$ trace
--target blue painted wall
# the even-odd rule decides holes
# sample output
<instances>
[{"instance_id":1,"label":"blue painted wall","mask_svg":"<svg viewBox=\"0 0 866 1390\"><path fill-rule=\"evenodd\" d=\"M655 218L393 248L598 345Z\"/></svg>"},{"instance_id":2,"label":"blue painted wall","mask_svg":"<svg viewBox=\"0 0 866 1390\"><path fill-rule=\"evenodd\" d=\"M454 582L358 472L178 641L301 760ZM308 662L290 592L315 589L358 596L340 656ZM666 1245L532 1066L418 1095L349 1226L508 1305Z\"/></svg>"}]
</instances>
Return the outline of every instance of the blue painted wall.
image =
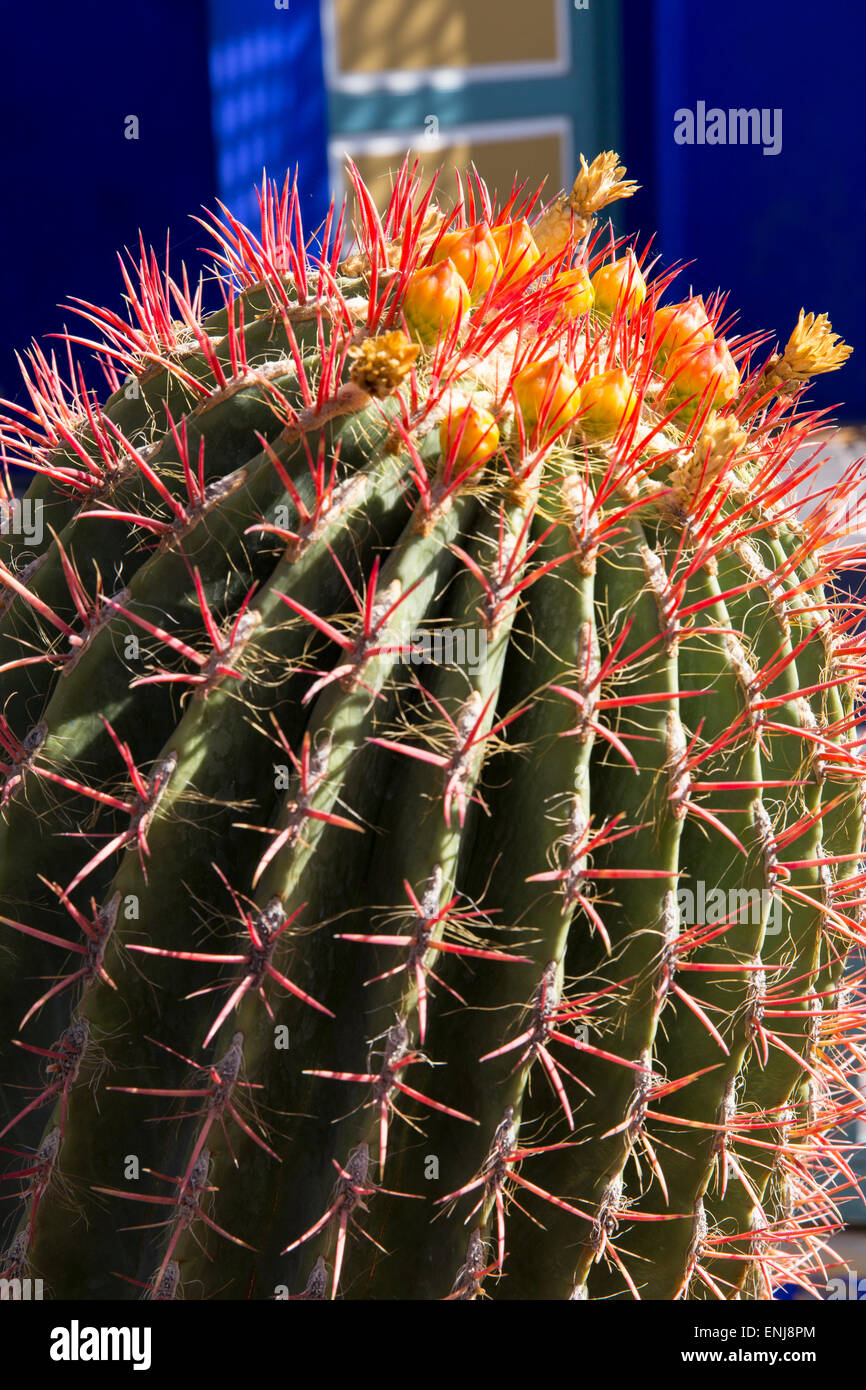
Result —
<instances>
[{"instance_id":1,"label":"blue painted wall","mask_svg":"<svg viewBox=\"0 0 866 1390\"><path fill-rule=\"evenodd\" d=\"M740 0L711 5L697 0L623 0L626 121L626 148L631 172L648 186L627 211L632 227L657 228L665 261L698 258L689 274L697 290L730 289L732 305L742 309L742 330L771 329L785 338L801 307L829 312L834 326L856 349L844 371L815 383L814 399L826 405L845 397L845 417L866 419L866 286L862 211L866 172L863 53L866 46L866 9L847 0L785 0L769 5ZM717 107L782 109L782 151L765 157L760 147L679 145L674 142L674 112L681 107L695 109L698 100Z\"/></svg>"},{"instance_id":2,"label":"blue painted wall","mask_svg":"<svg viewBox=\"0 0 866 1390\"><path fill-rule=\"evenodd\" d=\"M71 295L120 307L121 284L115 255L124 245L135 246L139 227L156 247L164 246L167 226L171 228L175 253L197 269L202 235L187 216L213 197L215 181L209 105L206 0L151 0L139 6L79 0L73 5L50 0L46 3L5 5L2 24L3 76L0 85L0 132L4 200L0 265L0 396L22 398L13 351L75 319L55 306ZM124 139L124 118L132 113L139 118L139 140Z\"/></svg>"},{"instance_id":3,"label":"blue painted wall","mask_svg":"<svg viewBox=\"0 0 866 1390\"><path fill-rule=\"evenodd\" d=\"M209 0L210 46L209 62L219 196L235 213L255 226L258 208L253 188L261 183L263 166L273 178L283 178L287 169L298 167L305 227L312 232L326 214L329 198L326 157L328 112L323 79L319 0L287 0L288 8L278 8L273 0Z\"/></svg>"}]
</instances>

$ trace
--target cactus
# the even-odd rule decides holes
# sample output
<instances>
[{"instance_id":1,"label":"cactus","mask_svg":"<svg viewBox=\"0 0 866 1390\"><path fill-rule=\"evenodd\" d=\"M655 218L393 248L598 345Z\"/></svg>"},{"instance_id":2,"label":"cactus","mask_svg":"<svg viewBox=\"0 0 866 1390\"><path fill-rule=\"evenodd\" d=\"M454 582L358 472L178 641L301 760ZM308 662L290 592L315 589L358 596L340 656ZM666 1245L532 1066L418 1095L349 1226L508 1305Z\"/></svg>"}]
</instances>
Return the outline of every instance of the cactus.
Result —
<instances>
[{"instance_id":1,"label":"cactus","mask_svg":"<svg viewBox=\"0 0 866 1390\"><path fill-rule=\"evenodd\" d=\"M766 1299L781 1280L805 1281L841 1220L850 1177L843 1128L859 1111L860 976L845 961L861 940L860 610L841 585L857 558L843 513L856 477L823 487L809 443L824 417L803 403L809 380L848 356L825 317L802 316L783 352L731 334L722 297L663 303L675 274L658 274L597 215L636 187L608 151L547 207L517 187L500 207L476 177L444 213L407 161L381 215L353 167L354 240L334 206L316 239L305 241L297 187L263 184L257 232L226 214L209 219L220 308L145 251L123 263L128 316L80 303L81 331L66 334L67 369L35 345L24 362L30 405L3 407L3 457L33 474L24 504L3 501L0 702L4 776L0 825L3 1275L38 1274L53 1297ZM109 381L102 405L78 363L85 352Z\"/></svg>"}]
</instances>

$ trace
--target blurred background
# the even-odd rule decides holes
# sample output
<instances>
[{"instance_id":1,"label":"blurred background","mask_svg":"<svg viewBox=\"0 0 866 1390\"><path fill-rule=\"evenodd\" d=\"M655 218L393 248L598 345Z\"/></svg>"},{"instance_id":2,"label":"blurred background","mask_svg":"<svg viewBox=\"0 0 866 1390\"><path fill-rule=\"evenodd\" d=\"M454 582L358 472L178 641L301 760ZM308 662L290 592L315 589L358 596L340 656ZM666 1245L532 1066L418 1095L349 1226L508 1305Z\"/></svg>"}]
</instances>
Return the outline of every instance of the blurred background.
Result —
<instances>
[{"instance_id":1,"label":"blurred background","mask_svg":"<svg viewBox=\"0 0 866 1390\"><path fill-rule=\"evenodd\" d=\"M517 172L534 186L546 177L549 197L572 182L579 154L617 149L642 191L617 207L618 229L654 241L665 263L691 261L679 282L682 293L729 289L741 333L768 329L785 341L801 309L825 312L856 352L841 373L816 379L811 398L847 424L827 468L866 452L866 285L862 225L866 146L862 138L866 9L847 0L699 3L695 0L148 0L147 5L119 5L113 0L6 5L0 115L4 189L0 267L0 396L23 401L14 352L76 320L62 306L70 296L122 308L116 253L143 238L160 249L171 230L172 264L198 274L204 235L189 216L220 199L243 218L256 220L255 186L264 168L279 180L297 165L307 229L320 224L332 192L342 193L342 163L348 153L380 194L408 148L431 169L475 160L484 179L505 194ZM713 108L764 111L767 140L740 145L677 142L681 113ZM851 1257L866 1274L866 1254L857 1246Z\"/></svg>"}]
</instances>

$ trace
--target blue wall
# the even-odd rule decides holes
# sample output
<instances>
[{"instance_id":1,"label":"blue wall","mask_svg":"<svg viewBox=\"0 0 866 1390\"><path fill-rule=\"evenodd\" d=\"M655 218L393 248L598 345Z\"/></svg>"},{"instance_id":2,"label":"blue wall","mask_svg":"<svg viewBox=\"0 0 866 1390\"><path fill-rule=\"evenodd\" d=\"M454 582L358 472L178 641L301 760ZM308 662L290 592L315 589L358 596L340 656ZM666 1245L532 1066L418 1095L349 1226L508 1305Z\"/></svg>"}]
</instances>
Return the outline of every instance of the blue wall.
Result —
<instances>
[{"instance_id":1,"label":"blue wall","mask_svg":"<svg viewBox=\"0 0 866 1390\"><path fill-rule=\"evenodd\" d=\"M254 190L265 165L278 179L298 163L306 227L312 232L327 210L326 126L318 0L290 0L289 10L278 10L273 0L149 0L146 5L120 5L111 0L48 1L41 4L8 6L3 18L4 70L0 91L0 139L6 192L0 262L0 396L25 401L13 353L31 340L76 324L75 316L57 307L71 295L120 309L122 287L115 256L124 246L135 247L139 230L159 250L171 228L174 266L183 260L194 276L203 262L204 233L189 218L219 197L244 218L257 218ZM125 139L123 122L131 114L139 119L139 139Z\"/></svg>"},{"instance_id":2,"label":"blue wall","mask_svg":"<svg viewBox=\"0 0 866 1390\"><path fill-rule=\"evenodd\" d=\"M22 398L13 350L77 320L56 307L70 295L120 307L121 284L115 252L136 244L138 229L157 247L164 247L166 230L170 226L175 254L197 268L202 235L187 215L214 197L214 182L207 65L205 0L149 0L143 5L50 1L38 4L10 4L3 9L3 79L0 83L0 134L5 198L0 263L0 396ZM139 140L124 139L124 119L130 114L139 117Z\"/></svg>"},{"instance_id":3,"label":"blue wall","mask_svg":"<svg viewBox=\"0 0 866 1390\"><path fill-rule=\"evenodd\" d=\"M326 157L327 106L323 79L319 0L288 0L288 8L277 8L273 0L209 0L210 30L210 71L219 196L235 213L255 226L258 214L254 188L261 183L263 167L281 182L287 169L298 169L305 228L312 232L326 214L329 198Z\"/></svg>"},{"instance_id":4,"label":"blue wall","mask_svg":"<svg viewBox=\"0 0 866 1390\"><path fill-rule=\"evenodd\" d=\"M770 329L785 339L801 308L829 313L835 327L856 349L843 371L816 383L812 396L825 405L844 399L846 417L866 419L866 285L862 215L866 170L863 54L866 49L866 9L847 0L789 0L769 5L747 0L710 4L703 0L623 0L627 150L631 173L648 186L627 211L633 228L657 229L665 261L698 259L688 274L702 293L720 286L731 291L730 305L742 310L741 330ZM782 108L782 149L777 155L764 155L760 147L679 145L674 142L674 112L703 100L708 107Z\"/></svg>"}]
</instances>

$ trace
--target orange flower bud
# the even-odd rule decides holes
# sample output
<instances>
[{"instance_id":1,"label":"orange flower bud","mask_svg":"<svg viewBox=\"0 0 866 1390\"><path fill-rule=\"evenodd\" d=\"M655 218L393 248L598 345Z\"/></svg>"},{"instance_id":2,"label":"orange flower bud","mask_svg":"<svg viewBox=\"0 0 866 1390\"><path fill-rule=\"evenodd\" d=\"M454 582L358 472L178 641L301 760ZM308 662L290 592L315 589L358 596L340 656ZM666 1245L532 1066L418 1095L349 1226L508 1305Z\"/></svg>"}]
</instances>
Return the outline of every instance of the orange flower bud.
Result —
<instances>
[{"instance_id":1,"label":"orange flower bud","mask_svg":"<svg viewBox=\"0 0 866 1390\"><path fill-rule=\"evenodd\" d=\"M492 413L473 402L464 407L456 410L440 423L439 434L440 446L443 457L453 457L455 462L462 466L479 466L487 462L497 450L500 437L499 429Z\"/></svg>"},{"instance_id":2,"label":"orange flower bud","mask_svg":"<svg viewBox=\"0 0 866 1390\"><path fill-rule=\"evenodd\" d=\"M470 297L466 284L449 259L437 264L416 270L409 279L403 301L403 311L412 336L425 343L434 343L455 319L461 320L469 307Z\"/></svg>"},{"instance_id":3,"label":"orange flower bud","mask_svg":"<svg viewBox=\"0 0 866 1390\"><path fill-rule=\"evenodd\" d=\"M433 254L435 264L449 258L468 287L473 302L483 297L502 268L499 250L489 227L486 223L480 223L473 227L445 234L435 248Z\"/></svg>"},{"instance_id":4,"label":"orange flower bud","mask_svg":"<svg viewBox=\"0 0 866 1390\"><path fill-rule=\"evenodd\" d=\"M553 359L529 363L514 379L514 392L527 434L530 438L541 420L542 424L541 438L535 441L542 444L559 431L574 416L579 404L579 387L573 374L565 364Z\"/></svg>"},{"instance_id":5,"label":"orange flower bud","mask_svg":"<svg viewBox=\"0 0 866 1390\"><path fill-rule=\"evenodd\" d=\"M624 257L598 269L592 279L596 308L608 315L612 315L620 302L624 301L626 317L632 315L644 302L646 295L646 285L634 255L630 250Z\"/></svg>"},{"instance_id":6,"label":"orange flower bud","mask_svg":"<svg viewBox=\"0 0 866 1390\"><path fill-rule=\"evenodd\" d=\"M503 268L503 273L506 278L525 276L540 260L540 255L528 223L524 217L515 221L493 227L491 232L499 253Z\"/></svg>"},{"instance_id":7,"label":"orange flower bud","mask_svg":"<svg viewBox=\"0 0 866 1390\"><path fill-rule=\"evenodd\" d=\"M714 409L734 398L740 386L740 376L725 341L721 340L700 344L696 347L686 344L678 348L669 355L663 369L664 375L672 383L671 392L678 397L695 397L695 407L701 399L709 399Z\"/></svg>"},{"instance_id":8,"label":"orange flower bud","mask_svg":"<svg viewBox=\"0 0 866 1390\"><path fill-rule=\"evenodd\" d=\"M656 309L652 331L652 340L658 362L664 362L671 352L684 345L696 348L705 343L712 343L714 336L713 328L708 319L702 297L696 296L682 303Z\"/></svg>"},{"instance_id":9,"label":"orange flower bud","mask_svg":"<svg viewBox=\"0 0 866 1390\"><path fill-rule=\"evenodd\" d=\"M622 368L615 368L588 379L581 388L580 401L581 410L580 421L581 428L588 434L607 436L615 434L627 425L639 408L638 396L630 379Z\"/></svg>"},{"instance_id":10,"label":"orange flower bud","mask_svg":"<svg viewBox=\"0 0 866 1390\"><path fill-rule=\"evenodd\" d=\"M579 266L557 275L551 283L551 290L561 292L561 318L576 318L586 313L594 303L594 291L586 267Z\"/></svg>"}]
</instances>

